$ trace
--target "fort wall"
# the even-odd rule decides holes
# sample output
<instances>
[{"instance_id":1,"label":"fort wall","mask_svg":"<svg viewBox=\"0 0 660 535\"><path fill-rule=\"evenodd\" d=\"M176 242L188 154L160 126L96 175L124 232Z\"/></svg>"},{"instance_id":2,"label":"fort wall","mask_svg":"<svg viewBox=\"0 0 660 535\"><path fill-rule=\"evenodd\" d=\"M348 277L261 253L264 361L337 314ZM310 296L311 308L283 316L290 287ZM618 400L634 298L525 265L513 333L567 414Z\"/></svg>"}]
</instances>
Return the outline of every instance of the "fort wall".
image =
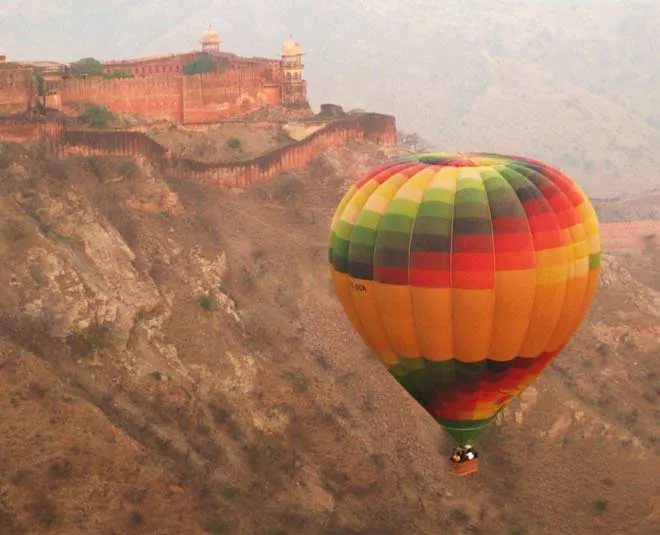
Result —
<instances>
[{"instance_id":1,"label":"fort wall","mask_svg":"<svg viewBox=\"0 0 660 535\"><path fill-rule=\"evenodd\" d=\"M124 156L138 158L145 158L159 164L167 160L168 154L168 149L141 132L131 131L108 131L104 132L93 130L65 130L63 134L63 153L67 154Z\"/></svg>"},{"instance_id":2,"label":"fort wall","mask_svg":"<svg viewBox=\"0 0 660 535\"><path fill-rule=\"evenodd\" d=\"M256 69L245 69L186 76L175 74L154 75L147 77L116 79L67 79L62 81L60 92L62 105L66 106L78 102L92 102L103 105L117 113L130 113L156 120L167 120L183 123L200 123L224 119L280 103L280 84L264 82L264 73Z\"/></svg>"},{"instance_id":3,"label":"fort wall","mask_svg":"<svg viewBox=\"0 0 660 535\"><path fill-rule=\"evenodd\" d=\"M146 158L161 166L163 173L182 179L187 179L220 187L246 187L255 182L266 180L285 170L302 169L329 146L339 145L356 140L366 140L385 145L396 145L396 129L394 117L377 114L365 114L335 121L300 141L247 161L207 163L174 156L164 147L141 132L130 131L66 130L63 135L64 153L87 155L119 155Z\"/></svg>"},{"instance_id":4,"label":"fort wall","mask_svg":"<svg viewBox=\"0 0 660 535\"><path fill-rule=\"evenodd\" d=\"M262 73L256 70L233 70L220 73L211 73L183 77L183 89L184 123L193 123L224 119L258 110L264 107L278 104L280 100L280 90L278 84L264 84Z\"/></svg>"},{"instance_id":5,"label":"fort wall","mask_svg":"<svg viewBox=\"0 0 660 535\"><path fill-rule=\"evenodd\" d=\"M164 75L140 78L112 79L95 78L89 79L70 78L62 81L60 92L62 105L66 106L78 102L91 102L103 105L115 112L124 113L132 113L154 119L162 119L180 122L183 118L182 83L183 77L174 75Z\"/></svg>"}]
</instances>

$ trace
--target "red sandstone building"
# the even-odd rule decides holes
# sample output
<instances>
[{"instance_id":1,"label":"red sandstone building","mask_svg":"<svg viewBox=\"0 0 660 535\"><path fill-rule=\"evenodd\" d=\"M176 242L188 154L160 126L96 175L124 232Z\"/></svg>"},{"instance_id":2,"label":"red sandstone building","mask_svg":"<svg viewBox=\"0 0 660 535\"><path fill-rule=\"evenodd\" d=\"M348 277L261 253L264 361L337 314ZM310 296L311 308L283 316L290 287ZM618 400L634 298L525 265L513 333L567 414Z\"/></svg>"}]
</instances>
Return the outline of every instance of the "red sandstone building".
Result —
<instances>
[{"instance_id":1,"label":"red sandstone building","mask_svg":"<svg viewBox=\"0 0 660 535\"><path fill-rule=\"evenodd\" d=\"M44 102L50 102L60 110L77 103L94 103L106 106L114 112L132 114L151 119L163 119L184 123L209 122L247 114L262 109L279 107L294 113L311 114L307 99L306 83L304 79L303 50L299 43L290 38L283 45L279 59L241 57L232 53L221 51L221 41L217 32L209 30L202 36L200 49L185 53L105 62L103 68L106 74L119 71L131 77L110 79L104 77L76 78L53 78L52 69L47 73L33 65L0 62L0 113L15 113L31 109L33 73L40 75L46 83ZM185 65L201 56L211 59L212 71L204 74L186 75L184 71Z\"/></svg>"}]
</instances>

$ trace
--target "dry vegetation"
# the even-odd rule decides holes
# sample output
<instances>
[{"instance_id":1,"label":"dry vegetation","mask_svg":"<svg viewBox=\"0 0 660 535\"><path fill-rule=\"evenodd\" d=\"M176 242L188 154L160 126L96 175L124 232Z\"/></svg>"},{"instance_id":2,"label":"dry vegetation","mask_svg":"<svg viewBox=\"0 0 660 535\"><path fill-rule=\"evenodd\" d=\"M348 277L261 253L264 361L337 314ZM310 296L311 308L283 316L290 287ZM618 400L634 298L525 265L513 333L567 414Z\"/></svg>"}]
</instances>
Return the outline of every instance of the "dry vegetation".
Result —
<instances>
[{"instance_id":1,"label":"dry vegetation","mask_svg":"<svg viewBox=\"0 0 660 535\"><path fill-rule=\"evenodd\" d=\"M207 162L227 162L248 160L294 142L282 127L276 124L272 125L259 126L237 123L228 123L206 128L186 128L174 125L152 129L148 133L153 139L169 148L175 154L192 159Z\"/></svg>"},{"instance_id":2,"label":"dry vegetation","mask_svg":"<svg viewBox=\"0 0 660 535\"><path fill-rule=\"evenodd\" d=\"M3 147L0 153L0 302L0 526L9 534L153 533L167 535L218 533L260 535L532 534L657 533L660 528L660 359L660 296L656 253L649 250L606 259L603 283L590 317L573 344L521 401L515 402L482 440L483 469L474 477L455 479L446 470L445 458L451 445L438 427L368 355L343 316L328 282L325 245L329 218L347 179L387 156L369 145L330 150L304 173L284 175L245 192L223 191L160 177L155 170L131 160L108 158L49 160L30 147Z\"/></svg>"}]
</instances>

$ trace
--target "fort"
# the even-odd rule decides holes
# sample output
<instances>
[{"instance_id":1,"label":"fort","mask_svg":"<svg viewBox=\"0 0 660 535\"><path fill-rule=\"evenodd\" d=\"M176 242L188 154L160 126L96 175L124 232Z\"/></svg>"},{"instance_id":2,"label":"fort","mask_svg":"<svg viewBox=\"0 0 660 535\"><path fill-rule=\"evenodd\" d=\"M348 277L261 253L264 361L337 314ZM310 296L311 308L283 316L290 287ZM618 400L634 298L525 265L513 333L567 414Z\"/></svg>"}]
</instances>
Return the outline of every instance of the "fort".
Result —
<instances>
[{"instance_id":1,"label":"fort","mask_svg":"<svg viewBox=\"0 0 660 535\"><path fill-rule=\"evenodd\" d=\"M226 187L244 187L255 181L268 179L282 171L302 168L329 146L343 144L352 140L369 140L382 145L396 145L397 135L394 117L375 113L346 114L336 105L322 105L320 115L315 117L307 100L307 83L304 78L303 51L301 45L290 37L283 44L279 59L240 56L222 50L218 33L209 29L202 36L198 50L177 54L101 62L89 57L69 65L48 62L8 62L5 56L0 56L0 142L41 142L52 155L63 157L70 154L128 156L147 159L167 174ZM149 136L150 124L173 123L193 132L228 123L248 125L252 129L285 124L291 121L298 124L305 134L290 139L282 146L244 161L198 161L175 153ZM116 115L129 114L139 123L133 128L88 128L76 122L81 106L100 105ZM267 120L254 117L260 112L273 112ZM95 68L94 73L81 68L82 63Z\"/></svg>"},{"instance_id":2,"label":"fort","mask_svg":"<svg viewBox=\"0 0 660 535\"><path fill-rule=\"evenodd\" d=\"M311 116L312 112L307 100L307 84L304 78L303 50L300 44L291 38L284 41L279 59L259 58L246 58L220 49L221 42L217 32L208 29L200 40L201 48L185 53L121 60L108 61L101 64L101 72L89 73L78 73L69 66L42 62L8 62L4 56L0 57L0 114L33 113L39 110L67 111L79 104L92 103L102 105L116 113L134 114L144 119L173 121L181 124L208 122L249 114L262 109L277 108L288 116Z\"/></svg>"}]
</instances>

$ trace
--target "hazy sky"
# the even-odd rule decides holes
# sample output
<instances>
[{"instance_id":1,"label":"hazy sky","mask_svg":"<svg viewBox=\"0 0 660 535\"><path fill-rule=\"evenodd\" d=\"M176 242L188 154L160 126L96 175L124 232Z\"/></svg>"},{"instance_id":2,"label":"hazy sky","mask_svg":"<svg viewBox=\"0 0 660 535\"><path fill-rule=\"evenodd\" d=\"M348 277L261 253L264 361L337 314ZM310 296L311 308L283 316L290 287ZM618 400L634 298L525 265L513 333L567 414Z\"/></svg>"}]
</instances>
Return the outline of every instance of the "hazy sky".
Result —
<instances>
[{"instance_id":1,"label":"hazy sky","mask_svg":"<svg viewBox=\"0 0 660 535\"><path fill-rule=\"evenodd\" d=\"M386 0L283 1L265 0L70 0L0 0L0 52L12 59L48 59L67 62L86 56L106 59L185 51L198 46L199 37L209 24L221 34L224 49L243 55L277 57L283 40L291 33L303 44L310 101L315 110L323 101L394 114L401 129L419 132L440 149L497 150L525 153L559 163L593 183L599 173L619 174L632 165L637 176L649 173L639 155L660 143L660 85L657 27L660 22L660 2L621 0L422 0L418 1ZM660 178L650 180L660 187Z\"/></svg>"}]
</instances>

